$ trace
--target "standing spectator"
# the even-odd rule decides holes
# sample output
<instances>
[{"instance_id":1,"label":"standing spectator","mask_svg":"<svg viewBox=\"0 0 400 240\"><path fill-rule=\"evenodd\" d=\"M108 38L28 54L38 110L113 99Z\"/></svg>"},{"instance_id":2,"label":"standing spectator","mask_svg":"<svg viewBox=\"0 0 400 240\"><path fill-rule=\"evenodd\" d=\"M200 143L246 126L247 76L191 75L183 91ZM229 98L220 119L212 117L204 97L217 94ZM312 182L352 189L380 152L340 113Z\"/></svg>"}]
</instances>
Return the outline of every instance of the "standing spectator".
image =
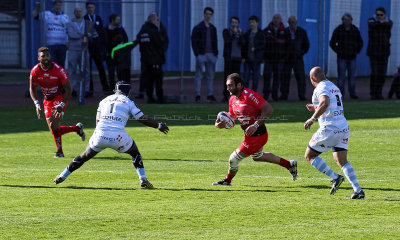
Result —
<instances>
[{"instance_id":1,"label":"standing spectator","mask_svg":"<svg viewBox=\"0 0 400 240\"><path fill-rule=\"evenodd\" d=\"M297 26L297 20L295 16L290 16L288 20L289 27L286 28L286 36L285 40L286 50L286 56L281 84L281 93L280 100L287 100L289 92L291 76L292 69L293 69L297 84L298 92L298 96L300 100L305 100L306 83L305 82L305 74L303 56L308 52L310 45L307 33L304 28Z\"/></svg>"},{"instance_id":2,"label":"standing spectator","mask_svg":"<svg viewBox=\"0 0 400 240\"><path fill-rule=\"evenodd\" d=\"M368 21L368 31L369 39L367 51L367 55L370 59L371 72L370 81L370 95L372 100L383 100L382 91L383 86L385 81L386 74L388 61L388 57L390 56L390 45L391 29L393 25L392 21L386 18L386 10L382 7L378 7L375 13L377 18L370 18Z\"/></svg>"},{"instance_id":3,"label":"standing spectator","mask_svg":"<svg viewBox=\"0 0 400 240\"><path fill-rule=\"evenodd\" d=\"M265 43L265 37L263 31L258 27L259 19L257 16L253 15L249 17L249 22L250 28L244 35L244 46L242 49L242 56L244 60L244 87L248 88L250 84L250 76L252 76L253 83L251 90L257 91L260 72L260 67L263 60Z\"/></svg>"},{"instance_id":4,"label":"standing spectator","mask_svg":"<svg viewBox=\"0 0 400 240\"><path fill-rule=\"evenodd\" d=\"M68 74L70 78L71 85L72 91L72 96L76 96L76 92L75 89L78 82L78 76L77 69L84 73L84 88L84 92L88 92L90 90L89 69L89 60L86 56L85 60L81 57L85 55L84 50L87 56L87 50L83 49L83 44L84 38L87 34L86 31L85 22L82 17L83 13L82 8L76 7L74 11L75 18L70 19L72 20L67 24L69 42L68 59Z\"/></svg>"},{"instance_id":5,"label":"standing spectator","mask_svg":"<svg viewBox=\"0 0 400 240\"><path fill-rule=\"evenodd\" d=\"M163 74L162 65L165 64L165 51L167 50L169 43L169 39L165 27L160 24L159 18L157 12L151 12L148 17L147 20L137 35L137 41L140 45L142 76L146 85L146 94L148 103L154 103L157 101L153 98L154 84L156 89L157 100L159 103L163 103Z\"/></svg>"},{"instance_id":6,"label":"standing spectator","mask_svg":"<svg viewBox=\"0 0 400 240\"><path fill-rule=\"evenodd\" d=\"M87 14L83 17L88 23L88 30L87 28L89 43L88 41L88 46L90 58L89 62L90 68L90 91L85 94L88 96L92 96L94 87L93 85L92 66L92 61L94 61L99 74L100 79L102 86L103 92L109 92L111 89L107 82L104 65L103 66L104 53L102 44L101 40L101 36L103 29L103 23L102 18L94 13L95 9L95 3L90 1L86 2L86 8Z\"/></svg>"},{"instance_id":7,"label":"standing spectator","mask_svg":"<svg viewBox=\"0 0 400 240\"><path fill-rule=\"evenodd\" d=\"M213 18L214 10L210 7L206 7L204 10L204 20L194 27L192 31L191 40L193 52L196 57L195 91L196 94L195 101L198 102L201 100L201 90L202 70L205 65L206 72L207 90L208 92L207 101L215 102L216 100L213 94L213 84L215 73L215 67L217 59L218 53L217 31L215 26L210 23L212 16Z\"/></svg>"},{"instance_id":8,"label":"standing spectator","mask_svg":"<svg viewBox=\"0 0 400 240\"><path fill-rule=\"evenodd\" d=\"M121 19L119 15L115 13L113 13L109 15L109 22L108 26L104 29L104 38L103 43L106 50L106 61L108 70L108 74L109 86L114 86L115 84L115 75L116 67L111 57L111 52L114 47L118 45L118 44L119 43L115 42L115 38L117 35L121 35L124 43L128 42L128 38L126 32L122 26L120 25L120 21Z\"/></svg>"},{"instance_id":9,"label":"standing spectator","mask_svg":"<svg viewBox=\"0 0 400 240\"><path fill-rule=\"evenodd\" d=\"M278 91L280 84L284 64L285 50L285 28L282 22L281 14L274 14L272 20L266 28L265 27L264 32L266 39L266 44L264 54L265 65L264 66L264 87L263 91L264 97L267 101L270 93L272 94L272 99L276 101L278 100ZM271 77L273 73L273 77L272 90L271 87Z\"/></svg>"},{"instance_id":10,"label":"standing spectator","mask_svg":"<svg viewBox=\"0 0 400 240\"><path fill-rule=\"evenodd\" d=\"M353 19L350 13L345 13L342 17L342 24L337 27L334 31L330 41L330 46L335 53L337 53L338 86L340 90L343 95L345 94L345 75L347 69L348 81L348 86L351 99L358 99L355 89L355 82L356 60L356 55L359 54L363 46L363 41L361 37L359 29L355 25L351 24Z\"/></svg>"},{"instance_id":11,"label":"standing spectator","mask_svg":"<svg viewBox=\"0 0 400 240\"><path fill-rule=\"evenodd\" d=\"M390 100L393 96L394 93L399 100L400 98L400 66L398 66L396 71L393 76L393 79L390 90L389 89L388 97Z\"/></svg>"},{"instance_id":12,"label":"standing spectator","mask_svg":"<svg viewBox=\"0 0 400 240\"><path fill-rule=\"evenodd\" d=\"M118 80L126 82L130 84L130 80L131 74L130 75L131 63L131 50L136 47L137 43L133 42L123 43L123 37L120 35L116 35L114 40L118 43L118 45L112 49L111 56L111 57L115 64L117 69L117 72Z\"/></svg>"},{"instance_id":13,"label":"standing spectator","mask_svg":"<svg viewBox=\"0 0 400 240\"><path fill-rule=\"evenodd\" d=\"M244 43L244 39L242 34L242 30L238 26L240 21L237 16L230 17L230 27L223 30L224 48L223 57L224 55L224 79L226 79L229 74L234 73L240 73L241 62L242 56L241 52L243 43ZM227 102L229 99L229 92L226 88L225 82L223 88L223 102Z\"/></svg>"},{"instance_id":14,"label":"standing spectator","mask_svg":"<svg viewBox=\"0 0 400 240\"><path fill-rule=\"evenodd\" d=\"M63 13L62 8L62 1L56 0L53 3L51 11L47 11L39 14L40 6L40 2L35 2L36 6L32 13L32 17L35 19L44 18L46 25L46 36L47 46L54 61L62 67L66 66L65 65L66 54L68 37L67 32L67 25L69 21L69 17Z\"/></svg>"}]
</instances>

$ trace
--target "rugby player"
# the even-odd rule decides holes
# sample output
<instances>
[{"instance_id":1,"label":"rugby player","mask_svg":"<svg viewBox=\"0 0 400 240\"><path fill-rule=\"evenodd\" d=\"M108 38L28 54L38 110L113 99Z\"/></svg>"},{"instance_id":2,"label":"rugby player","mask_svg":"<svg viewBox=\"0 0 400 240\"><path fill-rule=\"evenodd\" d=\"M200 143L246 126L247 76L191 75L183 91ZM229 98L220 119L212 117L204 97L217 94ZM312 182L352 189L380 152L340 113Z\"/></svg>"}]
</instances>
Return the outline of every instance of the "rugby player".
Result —
<instances>
[{"instance_id":1,"label":"rugby player","mask_svg":"<svg viewBox=\"0 0 400 240\"><path fill-rule=\"evenodd\" d=\"M70 82L65 70L61 66L54 62L50 62L51 57L48 47L42 47L38 49L38 58L39 62L36 66L32 68L30 75L30 94L35 106L38 119L40 119L41 107L37 94L37 85L40 85L44 98L43 102L46 121L50 130L53 135L57 148L55 158L64 157L62 146L62 141L61 136L67 133L76 132L80 137L83 142L85 139L85 134L83 130L83 123L77 123L76 126L60 126L60 121L65 111L68 104L68 101L71 95L71 87Z\"/></svg>"},{"instance_id":2,"label":"rugby player","mask_svg":"<svg viewBox=\"0 0 400 240\"><path fill-rule=\"evenodd\" d=\"M229 112L233 117L238 119L245 134L244 139L240 146L229 156L229 169L227 175L223 180L213 183L213 185L231 185L232 180L238 171L240 161L250 155L254 161L263 162L267 162L277 164L288 169L292 176L293 181L297 179L297 161L293 160L289 161L285 159L268 152L263 152L262 150L268 139L268 133L264 123L273 112L272 106L256 92L243 86L242 78L236 73L228 75L226 83L227 89L230 93L231 96L229 102ZM217 119L215 123L216 127L221 129L225 128L225 122L221 121Z\"/></svg>"},{"instance_id":3,"label":"rugby player","mask_svg":"<svg viewBox=\"0 0 400 240\"><path fill-rule=\"evenodd\" d=\"M97 112L96 121L96 128L88 143L85 151L81 154L74 158L72 162L64 169L64 171L53 180L57 184L63 182L71 173L83 165L87 161L106 148L111 148L120 153L126 153L131 155L132 162L137 171L142 188L149 189L154 187L147 179L141 155L135 143L125 130L126 123L131 115L141 123L147 126L155 128L167 135L169 129L165 123L158 123L142 113L142 111L127 97L130 95L131 87L129 83L122 81L118 81L115 86L114 94L107 97L100 102Z\"/></svg>"},{"instance_id":4,"label":"rugby player","mask_svg":"<svg viewBox=\"0 0 400 240\"><path fill-rule=\"evenodd\" d=\"M338 174L331 169L322 158L318 157L321 153L329 151L331 149L333 153L333 157L353 188L353 192L348 199L365 199L365 194L358 182L355 171L352 166L347 160L348 142L350 135L350 129L344 115L342 99L342 95L338 87L328 80L320 67L313 67L310 72L310 79L313 86L315 87L312 98L312 104L306 104L308 110L314 112L311 118L304 123L304 127L307 131L317 119L319 123L319 128L314 134L309 142L308 146L305 153L305 158L314 168L332 178L332 186L329 194L334 194L345 180L343 176Z\"/></svg>"}]
</instances>

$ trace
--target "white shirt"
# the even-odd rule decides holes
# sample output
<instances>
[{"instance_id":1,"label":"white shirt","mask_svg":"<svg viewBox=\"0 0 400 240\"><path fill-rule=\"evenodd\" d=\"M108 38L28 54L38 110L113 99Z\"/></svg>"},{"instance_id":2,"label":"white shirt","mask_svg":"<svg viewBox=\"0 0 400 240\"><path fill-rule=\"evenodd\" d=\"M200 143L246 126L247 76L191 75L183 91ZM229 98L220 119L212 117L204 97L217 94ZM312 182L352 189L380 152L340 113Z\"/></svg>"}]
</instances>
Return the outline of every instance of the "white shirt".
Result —
<instances>
[{"instance_id":1,"label":"white shirt","mask_svg":"<svg viewBox=\"0 0 400 240\"><path fill-rule=\"evenodd\" d=\"M136 106L134 102L129 99L129 98L122 94L115 94L107 97L100 102L97 110L97 114L96 119L99 121L96 127L96 130L124 130L125 126L131 115L136 119L138 119L144 115L140 109Z\"/></svg>"},{"instance_id":2,"label":"white shirt","mask_svg":"<svg viewBox=\"0 0 400 240\"><path fill-rule=\"evenodd\" d=\"M325 112L320 116L318 120L320 128L324 128L330 130L339 130L348 127L347 121L344 115L342 99L342 95L338 87L334 84L328 80L322 80L317 86L314 90L312 98L312 102L315 108L319 105L319 97L324 95L329 97L329 106Z\"/></svg>"},{"instance_id":3,"label":"white shirt","mask_svg":"<svg viewBox=\"0 0 400 240\"><path fill-rule=\"evenodd\" d=\"M46 35L47 45L58 45L56 44L66 45L68 40L67 29L67 25L69 21L69 17L65 14L62 13L57 15L52 11L45 11L44 13L40 14L41 19L44 16L46 24Z\"/></svg>"}]
</instances>

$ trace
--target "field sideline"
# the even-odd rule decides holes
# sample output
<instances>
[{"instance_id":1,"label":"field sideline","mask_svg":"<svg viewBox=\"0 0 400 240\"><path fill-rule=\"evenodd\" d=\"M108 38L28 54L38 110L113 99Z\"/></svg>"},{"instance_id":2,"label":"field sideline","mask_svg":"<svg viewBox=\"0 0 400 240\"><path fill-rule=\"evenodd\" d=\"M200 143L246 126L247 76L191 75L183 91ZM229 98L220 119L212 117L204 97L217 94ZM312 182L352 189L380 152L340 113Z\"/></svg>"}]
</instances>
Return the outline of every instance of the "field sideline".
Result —
<instances>
[{"instance_id":1,"label":"field sideline","mask_svg":"<svg viewBox=\"0 0 400 240\"><path fill-rule=\"evenodd\" d=\"M56 186L52 181L76 155L83 151L94 129L96 106L69 106L63 123L70 125L80 121L85 124L87 139L83 144L75 133L62 136L65 158L54 159L55 145L44 120L35 120L34 107L0 107L0 239L398 239L400 235L400 114L399 101L344 101L344 108L351 130L349 159L366 194L366 200L346 200L353 190L347 181L334 196L329 195L330 179L316 170L304 160L304 150L317 125L312 126L312 131L304 131L303 124L310 114L301 102L273 103L274 111L272 119L267 122L269 139L264 151L270 151L280 156L298 161L298 181L292 181L290 173L285 169L276 165L254 162L249 158L242 161L237 175L230 186L210 186L213 181L221 180L226 174L229 154L242 142L243 133L239 126L231 130L218 130L213 125L217 112L227 109L227 105L216 104L174 105L145 105L139 106L146 115L166 120L171 132L166 136L133 120L129 122L127 130L136 142L143 157L147 176L156 189L152 190L141 190L136 173L128 155L118 154L109 149L104 151L78 169L64 182ZM329 152L321 155L335 172L341 172Z\"/></svg>"}]
</instances>

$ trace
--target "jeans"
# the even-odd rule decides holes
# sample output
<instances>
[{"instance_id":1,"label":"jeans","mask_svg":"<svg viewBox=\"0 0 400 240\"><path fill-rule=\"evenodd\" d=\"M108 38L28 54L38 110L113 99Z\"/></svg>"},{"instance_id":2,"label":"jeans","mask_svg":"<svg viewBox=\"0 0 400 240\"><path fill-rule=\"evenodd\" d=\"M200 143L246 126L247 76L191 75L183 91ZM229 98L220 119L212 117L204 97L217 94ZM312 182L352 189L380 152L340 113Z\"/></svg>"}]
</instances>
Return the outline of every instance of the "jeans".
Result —
<instances>
[{"instance_id":1,"label":"jeans","mask_svg":"<svg viewBox=\"0 0 400 240\"><path fill-rule=\"evenodd\" d=\"M357 95L355 91L355 79L356 63L356 59L352 59L348 60L346 59L342 59L338 57L337 60L338 80L338 85L343 97L345 94L345 77L346 71L347 69L348 80L348 84L349 92L352 97Z\"/></svg>"},{"instance_id":2,"label":"jeans","mask_svg":"<svg viewBox=\"0 0 400 240\"><path fill-rule=\"evenodd\" d=\"M50 45L48 46L52 61L56 63L62 67L65 68L66 50L66 45L63 45L60 44L56 45Z\"/></svg>"},{"instance_id":3,"label":"jeans","mask_svg":"<svg viewBox=\"0 0 400 240\"><path fill-rule=\"evenodd\" d=\"M370 57L371 76L370 77L370 94L371 98L382 98L382 91L386 76L387 67L388 63L388 57L383 56L381 57Z\"/></svg>"},{"instance_id":4,"label":"jeans","mask_svg":"<svg viewBox=\"0 0 400 240\"><path fill-rule=\"evenodd\" d=\"M264 66L264 87L263 91L264 99L268 99L270 93L271 93L273 100L278 100L278 90L279 88L282 75L284 63L283 60L266 60ZM273 73L273 77L272 90L271 87L271 77Z\"/></svg>"},{"instance_id":5,"label":"jeans","mask_svg":"<svg viewBox=\"0 0 400 240\"><path fill-rule=\"evenodd\" d=\"M203 67L205 66L206 77L207 87L207 92L208 96L214 95L213 94L213 84L215 73L215 67L217 59L217 55L216 57L213 53L206 53L203 55L198 55L196 58L196 63L195 84L195 90L196 96L200 96L201 94L201 83L203 75L202 70L203 72Z\"/></svg>"},{"instance_id":6,"label":"jeans","mask_svg":"<svg viewBox=\"0 0 400 240\"><path fill-rule=\"evenodd\" d=\"M244 86L247 88L249 88L250 84L250 77L252 76L253 83L252 84L252 90L257 91L259 78L260 74L260 67L261 63L254 62L250 61L246 61L244 64L244 75L243 73L244 79Z\"/></svg>"},{"instance_id":7,"label":"jeans","mask_svg":"<svg viewBox=\"0 0 400 240\"><path fill-rule=\"evenodd\" d=\"M68 53L68 76L69 76L72 89L73 89L73 91L80 80L84 82L83 87L84 85L84 92L88 92L90 89L90 82L89 61L89 56L87 52L86 54L86 58L83 60L85 61L83 65L84 70L82 71L81 66L82 68L82 50L69 50ZM82 73L83 71L83 75L82 77ZM78 80L79 77L79 81Z\"/></svg>"},{"instance_id":8,"label":"jeans","mask_svg":"<svg viewBox=\"0 0 400 240\"><path fill-rule=\"evenodd\" d=\"M281 99L283 100L287 100L289 93L290 84L291 76L292 69L293 69L295 78L297 83L298 92L298 96L301 100L305 99L306 85L305 78L304 62L302 57L291 56L289 59L286 59L284 69L281 80L281 88L280 86L281 94Z\"/></svg>"}]
</instances>

